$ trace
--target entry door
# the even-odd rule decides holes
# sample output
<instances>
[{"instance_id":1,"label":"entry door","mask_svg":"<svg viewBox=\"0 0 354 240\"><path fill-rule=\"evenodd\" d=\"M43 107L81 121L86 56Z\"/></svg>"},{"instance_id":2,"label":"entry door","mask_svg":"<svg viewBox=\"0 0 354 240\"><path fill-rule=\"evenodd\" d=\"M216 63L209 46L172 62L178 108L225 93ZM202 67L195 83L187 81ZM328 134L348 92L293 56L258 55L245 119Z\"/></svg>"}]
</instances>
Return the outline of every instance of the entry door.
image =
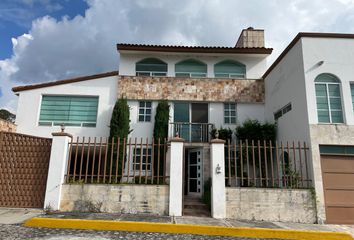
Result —
<instances>
[{"instance_id":1,"label":"entry door","mask_svg":"<svg viewBox=\"0 0 354 240\"><path fill-rule=\"evenodd\" d=\"M202 193L203 182L202 179L202 153L201 149L191 149L193 150L189 150L188 157L188 195L201 195Z\"/></svg>"}]
</instances>

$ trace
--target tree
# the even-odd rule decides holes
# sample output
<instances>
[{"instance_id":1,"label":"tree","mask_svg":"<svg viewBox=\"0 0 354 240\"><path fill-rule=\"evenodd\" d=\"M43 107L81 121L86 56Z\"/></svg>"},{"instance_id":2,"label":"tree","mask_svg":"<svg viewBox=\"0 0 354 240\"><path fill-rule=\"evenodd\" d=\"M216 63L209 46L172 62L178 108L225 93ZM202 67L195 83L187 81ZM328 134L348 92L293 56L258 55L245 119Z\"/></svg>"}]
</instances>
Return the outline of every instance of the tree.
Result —
<instances>
[{"instance_id":1,"label":"tree","mask_svg":"<svg viewBox=\"0 0 354 240\"><path fill-rule=\"evenodd\" d=\"M165 100L161 100L158 104L157 108L156 109L155 119L153 135L155 139L159 139L163 140L168 137L168 131L169 111L169 106L167 101Z\"/></svg>"},{"instance_id":2,"label":"tree","mask_svg":"<svg viewBox=\"0 0 354 240\"><path fill-rule=\"evenodd\" d=\"M12 113L5 109L0 109L0 119L1 119L14 123L15 121L16 115Z\"/></svg>"},{"instance_id":3,"label":"tree","mask_svg":"<svg viewBox=\"0 0 354 240\"><path fill-rule=\"evenodd\" d=\"M270 141L268 140L275 141L276 137L276 125L271 123L266 123L262 124L257 120L246 120L242 125L237 127L236 130L236 135L239 140L246 140L246 139L255 141L259 140L264 141L262 140Z\"/></svg>"},{"instance_id":4,"label":"tree","mask_svg":"<svg viewBox=\"0 0 354 240\"><path fill-rule=\"evenodd\" d=\"M117 138L127 138L130 132L131 132L130 127L130 119L129 107L127 103L127 99L126 99L122 97L118 100L117 100L113 110L110 125L110 139L112 139L112 137Z\"/></svg>"}]
</instances>

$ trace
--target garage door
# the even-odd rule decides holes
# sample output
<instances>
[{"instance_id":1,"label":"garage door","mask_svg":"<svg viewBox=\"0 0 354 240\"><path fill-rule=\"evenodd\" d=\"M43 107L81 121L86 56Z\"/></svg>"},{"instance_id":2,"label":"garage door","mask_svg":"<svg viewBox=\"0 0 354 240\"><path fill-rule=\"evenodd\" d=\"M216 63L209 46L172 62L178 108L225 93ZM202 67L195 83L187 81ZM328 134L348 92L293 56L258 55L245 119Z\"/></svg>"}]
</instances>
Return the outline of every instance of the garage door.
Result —
<instances>
[{"instance_id":1,"label":"garage door","mask_svg":"<svg viewBox=\"0 0 354 240\"><path fill-rule=\"evenodd\" d=\"M340 224L354 224L354 156L325 155L321 155L321 160L323 181L325 198L325 202L327 223Z\"/></svg>"}]
</instances>

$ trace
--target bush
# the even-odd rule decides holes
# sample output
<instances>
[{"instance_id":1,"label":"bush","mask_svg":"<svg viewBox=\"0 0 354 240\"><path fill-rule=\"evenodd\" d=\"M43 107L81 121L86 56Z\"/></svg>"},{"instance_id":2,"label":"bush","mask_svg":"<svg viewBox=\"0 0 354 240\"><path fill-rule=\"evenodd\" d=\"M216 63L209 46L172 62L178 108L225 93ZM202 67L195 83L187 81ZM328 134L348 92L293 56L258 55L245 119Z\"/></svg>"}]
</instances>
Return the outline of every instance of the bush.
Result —
<instances>
[{"instance_id":1,"label":"bush","mask_svg":"<svg viewBox=\"0 0 354 240\"><path fill-rule=\"evenodd\" d=\"M236 130L236 135L239 141L240 140L256 140L254 141L260 140L275 141L276 137L276 125L271 123L266 123L262 124L257 120L246 120L242 125L237 127Z\"/></svg>"},{"instance_id":2,"label":"bush","mask_svg":"<svg viewBox=\"0 0 354 240\"><path fill-rule=\"evenodd\" d=\"M158 105L156 109L155 120L153 134L154 138L156 139L161 138L159 139L163 140L168 137L168 128L169 114L169 110L170 106L169 106L167 101L165 100L161 100L158 104Z\"/></svg>"},{"instance_id":3,"label":"bush","mask_svg":"<svg viewBox=\"0 0 354 240\"><path fill-rule=\"evenodd\" d=\"M130 116L129 107L127 103L127 99L126 99L122 97L118 100L117 100L113 110L110 125L110 140L112 137L124 139L122 138L127 138L130 132L131 132L130 127Z\"/></svg>"},{"instance_id":4,"label":"bush","mask_svg":"<svg viewBox=\"0 0 354 240\"><path fill-rule=\"evenodd\" d=\"M211 134L212 139L215 139L216 137L216 132L217 130L219 135L218 138L226 141L228 141L230 139L231 141L233 132L230 128L222 128L222 127L219 129L214 128L212 129L210 134Z\"/></svg>"}]
</instances>

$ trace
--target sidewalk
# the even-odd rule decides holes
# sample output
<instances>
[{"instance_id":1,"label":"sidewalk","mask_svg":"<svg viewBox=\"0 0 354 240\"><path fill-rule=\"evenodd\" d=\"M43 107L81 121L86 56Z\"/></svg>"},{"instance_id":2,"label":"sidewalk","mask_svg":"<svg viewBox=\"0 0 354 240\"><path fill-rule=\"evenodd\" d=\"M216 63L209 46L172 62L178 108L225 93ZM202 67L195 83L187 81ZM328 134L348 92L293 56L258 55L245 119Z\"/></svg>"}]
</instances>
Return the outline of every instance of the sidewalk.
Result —
<instances>
[{"instance_id":1,"label":"sidewalk","mask_svg":"<svg viewBox=\"0 0 354 240\"><path fill-rule=\"evenodd\" d=\"M158 216L131 214L84 213L56 213L43 215L25 222L25 226L36 227L63 228L75 228L84 229L107 230L133 231L154 232L184 233L214 235L248 237L267 237L287 239L352 239L349 234L354 237L354 225L325 225L307 224L289 223L269 222L241 221L230 219L222 219L222 220L210 218L190 217L178 217Z\"/></svg>"}]
</instances>

